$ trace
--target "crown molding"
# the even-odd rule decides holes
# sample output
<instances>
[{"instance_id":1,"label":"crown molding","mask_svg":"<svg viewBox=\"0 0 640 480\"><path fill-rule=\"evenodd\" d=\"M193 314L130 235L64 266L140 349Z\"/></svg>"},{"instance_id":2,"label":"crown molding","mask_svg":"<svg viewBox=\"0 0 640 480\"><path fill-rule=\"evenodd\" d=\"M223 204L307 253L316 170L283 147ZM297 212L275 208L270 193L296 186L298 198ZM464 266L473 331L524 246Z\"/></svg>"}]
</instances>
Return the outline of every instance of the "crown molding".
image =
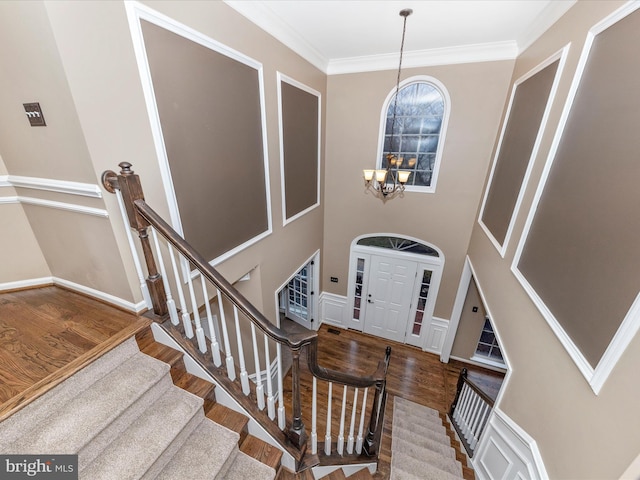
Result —
<instances>
[{"instance_id":1,"label":"crown molding","mask_svg":"<svg viewBox=\"0 0 640 480\"><path fill-rule=\"evenodd\" d=\"M327 73L328 60L303 37L293 30L285 23L269 8L264 3L255 1L250 2L241 0L223 0L227 5L269 34L309 62L324 73Z\"/></svg>"},{"instance_id":2,"label":"crown molding","mask_svg":"<svg viewBox=\"0 0 640 480\"><path fill-rule=\"evenodd\" d=\"M516 41L509 41L484 44L460 46L407 52L403 54L403 68L410 68L441 65L495 61L516 59L518 52ZM367 72L373 71L398 69L399 53L389 54L331 60L326 73L330 75Z\"/></svg>"},{"instance_id":3,"label":"crown molding","mask_svg":"<svg viewBox=\"0 0 640 480\"><path fill-rule=\"evenodd\" d=\"M577 0L565 0L563 1L554 1L549 3L546 7L538 16L530 26L517 40L519 55L530 46L571 8L577 3Z\"/></svg>"}]
</instances>

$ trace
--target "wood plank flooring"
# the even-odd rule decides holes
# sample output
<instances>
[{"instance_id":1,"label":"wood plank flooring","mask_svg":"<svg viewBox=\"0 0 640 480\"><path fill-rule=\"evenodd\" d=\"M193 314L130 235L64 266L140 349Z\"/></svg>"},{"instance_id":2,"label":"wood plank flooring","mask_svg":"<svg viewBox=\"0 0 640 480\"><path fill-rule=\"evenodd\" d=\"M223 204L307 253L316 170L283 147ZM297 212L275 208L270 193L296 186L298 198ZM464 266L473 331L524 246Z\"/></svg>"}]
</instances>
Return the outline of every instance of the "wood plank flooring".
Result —
<instances>
[{"instance_id":1,"label":"wood plank flooring","mask_svg":"<svg viewBox=\"0 0 640 480\"><path fill-rule=\"evenodd\" d=\"M361 376L375 372L379 361L384 358L386 345L391 346L392 350L387 379L388 399L384 427L384 434L380 454L379 471L375 478L388 478L391 456L391 426L393 407L393 397L398 396L439 411L443 420L455 396L458 377L461 367L467 367L469 374L476 382L499 388L503 374L453 360L447 364L441 363L438 355L422 351L417 348L354 331L337 329L324 325L319 328L318 357L320 366ZM323 441L326 427L327 391L326 382L318 382L318 442ZM333 410L331 430L334 442L339 431L340 413L334 411L342 405L342 386L335 386L332 395ZM303 405L311 405L312 391L312 377L304 363L301 369L301 396ZM345 437L348 433L353 392L350 388L347 399ZM284 389L285 405L290 406L291 382L289 374L285 380ZM309 435L311 427L311 412L307 409L301 413ZM465 469L465 478L473 479L473 472L469 469ZM465 465L463 453L458 453L458 460ZM283 328L297 328L284 323ZM372 398L370 394L369 405Z\"/></svg>"},{"instance_id":2,"label":"wood plank flooring","mask_svg":"<svg viewBox=\"0 0 640 480\"><path fill-rule=\"evenodd\" d=\"M5 418L107 351L133 335L150 322L146 319L59 287L49 286L40 288L0 293L0 420Z\"/></svg>"}]
</instances>

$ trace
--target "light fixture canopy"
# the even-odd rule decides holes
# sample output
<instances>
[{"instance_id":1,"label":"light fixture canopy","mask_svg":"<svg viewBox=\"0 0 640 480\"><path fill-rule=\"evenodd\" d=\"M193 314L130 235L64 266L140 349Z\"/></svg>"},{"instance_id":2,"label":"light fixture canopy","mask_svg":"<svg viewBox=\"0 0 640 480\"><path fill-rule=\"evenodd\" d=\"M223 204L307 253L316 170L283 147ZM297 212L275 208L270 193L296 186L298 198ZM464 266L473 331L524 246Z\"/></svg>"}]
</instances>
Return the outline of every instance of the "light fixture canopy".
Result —
<instances>
[{"instance_id":1,"label":"light fixture canopy","mask_svg":"<svg viewBox=\"0 0 640 480\"><path fill-rule=\"evenodd\" d=\"M374 170L368 169L363 170L366 189L370 190L378 197L385 201L403 193L407 182L411 173L409 170L400 170L405 163L411 168L416 164L416 158L411 158L406 160L402 157L391 154L387 154L386 158L387 162L387 168ZM398 69L391 127L391 138L393 139L395 132L397 106L400 83L403 53L406 29L406 25L407 17L413 13L413 9L402 9L398 14L403 17L403 28Z\"/></svg>"}]
</instances>

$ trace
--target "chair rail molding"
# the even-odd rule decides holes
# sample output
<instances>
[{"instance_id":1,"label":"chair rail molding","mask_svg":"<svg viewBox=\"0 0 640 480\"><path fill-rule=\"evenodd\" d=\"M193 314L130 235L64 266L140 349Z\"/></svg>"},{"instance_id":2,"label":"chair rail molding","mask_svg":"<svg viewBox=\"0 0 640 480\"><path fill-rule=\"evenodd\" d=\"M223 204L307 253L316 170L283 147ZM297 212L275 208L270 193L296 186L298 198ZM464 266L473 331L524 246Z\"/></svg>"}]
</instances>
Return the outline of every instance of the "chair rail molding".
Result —
<instances>
[{"instance_id":1,"label":"chair rail molding","mask_svg":"<svg viewBox=\"0 0 640 480\"><path fill-rule=\"evenodd\" d=\"M11 186L18 188L27 188L67 194L84 196L96 198L102 198L102 193L100 188L97 184L93 184L63 180L35 177L7 175L4 179ZM3 177L0 176L0 186L6 186L3 183Z\"/></svg>"}]
</instances>

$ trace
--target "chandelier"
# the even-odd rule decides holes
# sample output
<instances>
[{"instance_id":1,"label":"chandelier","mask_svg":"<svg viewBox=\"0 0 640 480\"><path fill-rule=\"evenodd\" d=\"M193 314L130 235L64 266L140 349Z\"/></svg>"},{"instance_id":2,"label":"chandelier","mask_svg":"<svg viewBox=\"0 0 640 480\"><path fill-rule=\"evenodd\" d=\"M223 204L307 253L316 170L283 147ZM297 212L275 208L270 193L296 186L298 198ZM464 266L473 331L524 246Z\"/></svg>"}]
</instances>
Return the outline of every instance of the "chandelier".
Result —
<instances>
[{"instance_id":1,"label":"chandelier","mask_svg":"<svg viewBox=\"0 0 640 480\"><path fill-rule=\"evenodd\" d=\"M387 164L386 169L379 169L375 170L367 169L363 170L364 179L366 188L370 189L373 193L384 201L404 192L405 186L411 173L409 170L400 170L405 162L403 157L397 156L390 153L386 155ZM393 141L395 131L398 97L400 83L403 53L405 37L407 17L413 13L413 9L403 9L398 14L404 18L398 71L393 109L393 115L391 125L391 144ZM409 158L406 163L410 169L416 164L416 158Z\"/></svg>"}]
</instances>

